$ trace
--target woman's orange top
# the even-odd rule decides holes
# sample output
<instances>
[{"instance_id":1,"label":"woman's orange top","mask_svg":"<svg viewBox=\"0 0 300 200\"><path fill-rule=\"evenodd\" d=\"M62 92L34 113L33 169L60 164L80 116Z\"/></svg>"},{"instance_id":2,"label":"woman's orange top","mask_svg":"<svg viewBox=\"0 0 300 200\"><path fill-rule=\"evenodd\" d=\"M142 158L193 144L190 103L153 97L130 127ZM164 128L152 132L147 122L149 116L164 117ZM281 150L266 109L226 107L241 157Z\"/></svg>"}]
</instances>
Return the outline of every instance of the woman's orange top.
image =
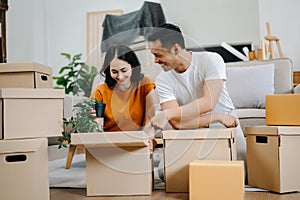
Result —
<instances>
[{"instance_id":1,"label":"woman's orange top","mask_svg":"<svg viewBox=\"0 0 300 200\"><path fill-rule=\"evenodd\" d=\"M136 84L132 83L129 89L125 91L116 88L114 89L109 88L106 83L99 85L95 90L91 96L91 98L95 98L97 101L105 103L106 105L104 113L104 131L133 131L140 130L144 127L145 123L146 109L146 97L155 87L154 82L148 77L144 77L139 83L137 87Z\"/></svg>"}]
</instances>

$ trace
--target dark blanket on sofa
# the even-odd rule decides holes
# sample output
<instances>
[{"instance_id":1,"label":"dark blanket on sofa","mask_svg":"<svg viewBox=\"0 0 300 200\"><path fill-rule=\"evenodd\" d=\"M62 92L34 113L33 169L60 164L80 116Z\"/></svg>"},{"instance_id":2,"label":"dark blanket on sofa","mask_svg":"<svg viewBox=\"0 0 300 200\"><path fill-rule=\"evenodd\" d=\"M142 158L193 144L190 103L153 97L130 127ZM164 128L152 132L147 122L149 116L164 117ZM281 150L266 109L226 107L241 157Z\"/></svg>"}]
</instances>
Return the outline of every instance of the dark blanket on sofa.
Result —
<instances>
[{"instance_id":1,"label":"dark blanket on sofa","mask_svg":"<svg viewBox=\"0 0 300 200\"><path fill-rule=\"evenodd\" d=\"M149 2L145 2L140 10L132 12L127 14L121 15L106 15L105 19L103 23L103 31L101 49L102 52L105 52L110 46L115 45L122 44L126 45L131 43L140 36L145 36L151 29L151 27L157 27L162 24L166 22L162 7L159 3Z\"/></svg>"}]
</instances>

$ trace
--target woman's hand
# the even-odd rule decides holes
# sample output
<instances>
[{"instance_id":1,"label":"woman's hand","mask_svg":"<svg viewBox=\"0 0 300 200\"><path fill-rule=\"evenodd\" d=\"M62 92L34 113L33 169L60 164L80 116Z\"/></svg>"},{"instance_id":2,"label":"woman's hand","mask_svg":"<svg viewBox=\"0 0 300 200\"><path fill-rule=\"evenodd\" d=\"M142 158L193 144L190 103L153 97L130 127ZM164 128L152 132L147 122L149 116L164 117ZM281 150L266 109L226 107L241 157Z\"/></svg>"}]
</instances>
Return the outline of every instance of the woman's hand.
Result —
<instances>
[{"instance_id":1,"label":"woman's hand","mask_svg":"<svg viewBox=\"0 0 300 200\"><path fill-rule=\"evenodd\" d=\"M156 130L155 130L153 126L152 127L150 123L147 125L145 125L144 130L147 134L148 136L148 140L150 147L151 152L153 152L156 145L156 140L154 138Z\"/></svg>"}]
</instances>

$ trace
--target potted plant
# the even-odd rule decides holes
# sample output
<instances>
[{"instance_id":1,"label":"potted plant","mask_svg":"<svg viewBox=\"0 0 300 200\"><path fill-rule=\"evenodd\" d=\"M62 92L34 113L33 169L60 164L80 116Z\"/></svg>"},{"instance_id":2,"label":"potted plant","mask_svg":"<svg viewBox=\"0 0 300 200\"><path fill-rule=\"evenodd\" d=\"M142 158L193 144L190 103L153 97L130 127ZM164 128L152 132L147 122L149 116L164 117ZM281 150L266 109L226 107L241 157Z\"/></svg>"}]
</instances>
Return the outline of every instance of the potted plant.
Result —
<instances>
[{"instance_id":1,"label":"potted plant","mask_svg":"<svg viewBox=\"0 0 300 200\"><path fill-rule=\"evenodd\" d=\"M89 114L90 110L94 108L96 101L95 99L88 99L73 106L73 111L75 112L75 116L74 116L69 119L63 118L64 126L64 132L63 130L62 135L58 140L59 144L58 148L67 147L71 142L71 134L74 133L98 132L103 132L103 127L99 127L98 123L94 121L94 117Z\"/></svg>"},{"instance_id":2,"label":"potted plant","mask_svg":"<svg viewBox=\"0 0 300 200\"><path fill-rule=\"evenodd\" d=\"M83 92L83 96L89 97L91 93L93 81L96 75L98 74L97 69L94 65L90 67L85 64L85 62L82 62L81 59L82 54L77 54L73 56L67 53L61 53L61 55L65 57L68 61L69 62L66 66L60 67L62 68L58 71L61 76L53 77L53 79L57 81L56 82L57 86L54 88L65 89L65 93L68 94L78 95Z\"/></svg>"}]
</instances>

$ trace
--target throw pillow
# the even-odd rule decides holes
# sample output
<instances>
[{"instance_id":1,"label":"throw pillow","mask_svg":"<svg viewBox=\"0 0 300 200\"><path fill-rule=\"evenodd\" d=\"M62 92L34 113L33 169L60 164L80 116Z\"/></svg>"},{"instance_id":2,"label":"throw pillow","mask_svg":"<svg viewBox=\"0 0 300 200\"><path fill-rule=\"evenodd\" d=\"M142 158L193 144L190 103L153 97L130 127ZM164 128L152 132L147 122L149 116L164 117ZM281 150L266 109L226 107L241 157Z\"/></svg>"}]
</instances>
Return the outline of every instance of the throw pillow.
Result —
<instances>
[{"instance_id":1,"label":"throw pillow","mask_svg":"<svg viewBox=\"0 0 300 200\"><path fill-rule=\"evenodd\" d=\"M263 65L252 66L236 67L226 67L227 73L227 80L226 85L228 89L229 94L232 99L233 103L236 108L265 108L265 96L268 94L274 94L274 64L267 64Z\"/></svg>"}]
</instances>

